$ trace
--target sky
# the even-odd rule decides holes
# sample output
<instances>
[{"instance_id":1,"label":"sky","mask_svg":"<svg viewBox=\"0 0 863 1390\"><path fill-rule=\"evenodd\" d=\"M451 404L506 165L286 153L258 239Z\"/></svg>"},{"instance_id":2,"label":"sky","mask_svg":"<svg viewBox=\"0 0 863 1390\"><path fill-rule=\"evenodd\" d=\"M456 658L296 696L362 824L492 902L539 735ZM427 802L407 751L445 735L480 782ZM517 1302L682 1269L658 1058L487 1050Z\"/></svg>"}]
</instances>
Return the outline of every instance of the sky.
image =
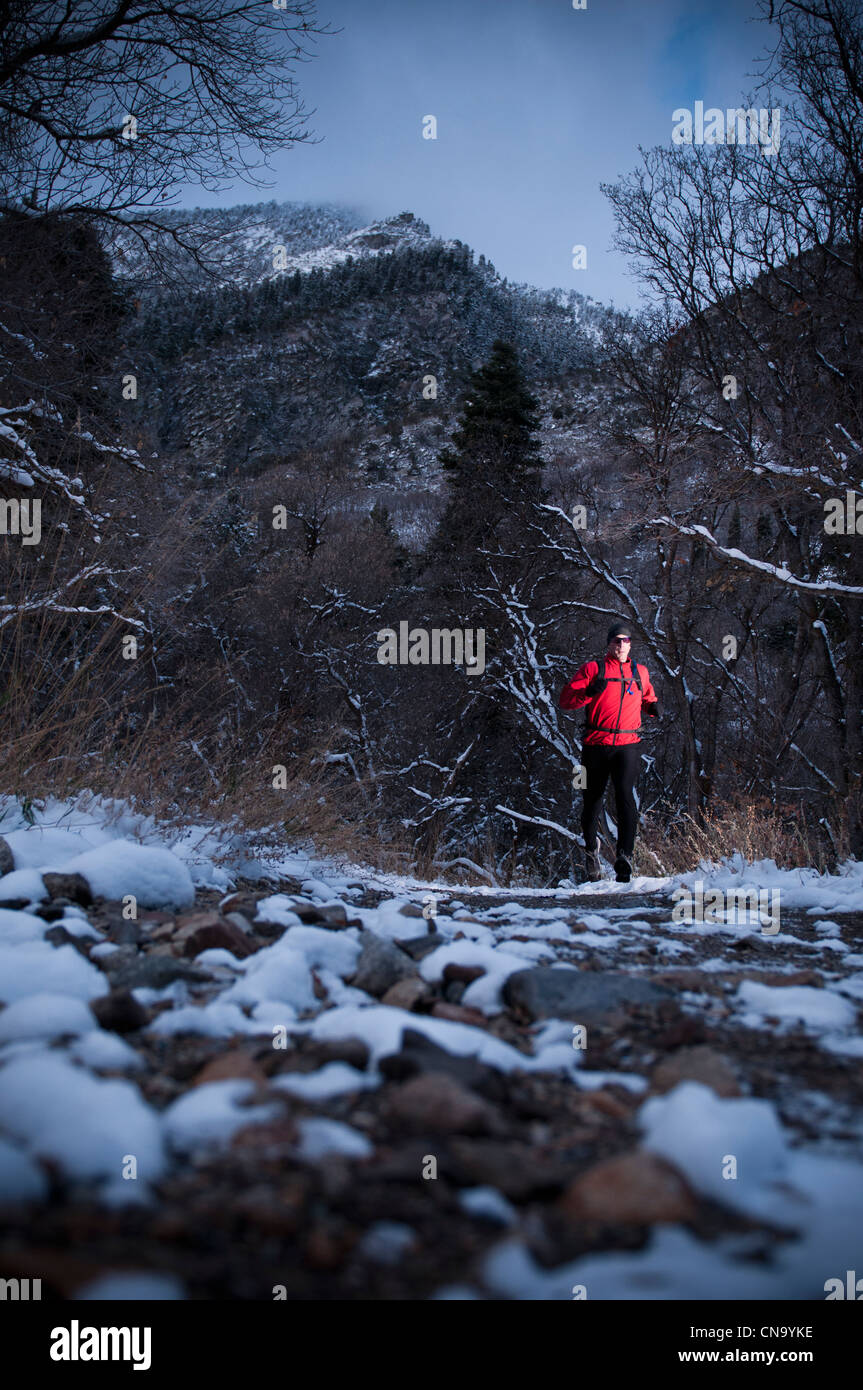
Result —
<instances>
[{"instance_id":1,"label":"sky","mask_svg":"<svg viewBox=\"0 0 863 1390\"><path fill-rule=\"evenodd\" d=\"M296 81L316 143L293 145L273 159L271 187L255 193L244 183L209 199L192 189L182 197L182 206L223 206L269 200L346 204L369 222L408 210L429 224L433 235L461 240L491 261L502 277L543 287L573 288L619 308L638 308L642 288L613 244L614 218L599 183L613 182L639 166L639 148L671 143L672 111L698 102L726 109L754 90L771 33L753 0L587 0L587 10L574 10L571 0L318 0L317 21L341 32L313 40L313 60L296 65ZM574 245L587 247L586 268L573 269ZM437 139L423 139L423 118L436 117Z\"/></svg>"}]
</instances>

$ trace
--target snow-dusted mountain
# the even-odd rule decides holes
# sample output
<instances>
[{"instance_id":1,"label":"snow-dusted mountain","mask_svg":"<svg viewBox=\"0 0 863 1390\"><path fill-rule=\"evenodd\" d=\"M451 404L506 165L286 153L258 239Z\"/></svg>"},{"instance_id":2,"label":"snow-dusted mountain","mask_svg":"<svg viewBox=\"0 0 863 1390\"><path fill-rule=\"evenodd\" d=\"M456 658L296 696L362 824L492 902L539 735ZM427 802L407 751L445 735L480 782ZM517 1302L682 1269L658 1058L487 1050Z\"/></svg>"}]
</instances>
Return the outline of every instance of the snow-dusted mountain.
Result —
<instances>
[{"instance_id":1,"label":"snow-dusted mountain","mask_svg":"<svg viewBox=\"0 0 863 1390\"><path fill-rule=\"evenodd\" d=\"M572 290L542 290L508 283L487 260L456 239L441 239L409 211L366 224L351 209L270 203L251 207L169 214L168 223L185 247L166 231L152 244L157 256L148 261L134 232L126 232L111 246L115 267L139 299L139 312L128 338L129 370L147 373L147 421L159 455L176 455L202 478L258 472L330 436L352 439L360 469L378 483L401 473L436 486L436 457L470 371L485 359L496 336L514 341L547 417L549 439L558 448L573 409L572 381L595 364L597 339L610 311ZM436 396L422 395L429 377L434 377Z\"/></svg>"},{"instance_id":2,"label":"snow-dusted mountain","mask_svg":"<svg viewBox=\"0 0 863 1390\"><path fill-rule=\"evenodd\" d=\"M328 270L347 261L427 244L433 240L429 226L408 212L366 224L354 210L337 206L273 202L225 209L176 210L159 216L169 230L156 236L139 224L139 232L123 230L111 244L113 263L119 276L154 287L172 276L200 289L227 284L250 286L296 271ZM156 270L147 260L142 236L146 234L157 254ZM187 247L195 248L204 264L198 265Z\"/></svg>"}]
</instances>

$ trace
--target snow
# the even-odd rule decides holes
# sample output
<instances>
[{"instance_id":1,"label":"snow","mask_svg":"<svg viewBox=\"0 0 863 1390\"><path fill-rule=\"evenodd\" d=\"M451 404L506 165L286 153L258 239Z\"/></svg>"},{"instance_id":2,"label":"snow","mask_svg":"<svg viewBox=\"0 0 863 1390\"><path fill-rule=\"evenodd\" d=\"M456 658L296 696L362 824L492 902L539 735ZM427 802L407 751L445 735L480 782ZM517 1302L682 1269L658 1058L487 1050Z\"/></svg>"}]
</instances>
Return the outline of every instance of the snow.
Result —
<instances>
[{"instance_id":1,"label":"snow","mask_svg":"<svg viewBox=\"0 0 863 1390\"><path fill-rule=\"evenodd\" d=\"M20 868L0 877L0 901L10 901L26 900L29 904L38 904L47 899L48 893L41 876L34 868Z\"/></svg>"},{"instance_id":2,"label":"snow","mask_svg":"<svg viewBox=\"0 0 863 1390\"><path fill-rule=\"evenodd\" d=\"M13 853L16 870L29 868L34 869L50 864L59 869L72 859L88 851L101 841L103 836L87 837L68 829L59 829L36 825L23 830L5 832L4 837ZM0 882L4 889L9 876Z\"/></svg>"},{"instance_id":3,"label":"snow","mask_svg":"<svg viewBox=\"0 0 863 1390\"><path fill-rule=\"evenodd\" d=\"M745 1260L747 1236L730 1236L707 1245L678 1226L656 1226L645 1248L634 1253L592 1255L549 1270L541 1269L519 1239L510 1237L497 1245L483 1261L479 1278L492 1295L522 1300L571 1300L575 1286L584 1286L588 1299L685 1301L727 1299L731 1290L735 1300L823 1300L826 1280L859 1266L859 1235L863 1222L863 1191L858 1164L798 1150L787 1155L784 1191L771 1195L762 1192L764 1217L798 1232L798 1238L776 1245L769 1266ZM703 1109L697 1100L690 1111L693 1122Z\"/></svg>"},{"instance_id":4,"label":"snow","mask_svg":"<svg viewBox=\"0 0 863 1390\"><path fill-rule=\"evenodd\" d=\"M388 1265L397 1265L416 1240L416 1234L411 1227L403 1223L391 1221L379 1221L372 1224L364 1233L356 1248L356 1253L377 1263Z\"/></svg>"},{"instance_id":5,"label":"snow","mask_svg":"<svg viewBox=\"0 0 863 1390\"><path fill-rule=\"evenodd\" d=\"M773 987L745 980L738 988L736 1002L747 1010L741 1021L747 1026L758 1026L765 1017L774 1017L791 1023L800 1022L814 1032L841 1030L854 1026L856 1015L853 1005L830 990L801 986Z\"/></svg>"},{"instance_id":6,"label":"snow","mask_svg":"<svg viewBox=\"0 0 863 1390\"><path fill-rule=\"evenodd\" d=\"M128 895L135 896L138 908L186 908L194 902L194 885L188 868L168 849L138 845L131 841L116 840L67 861L64 866L65 872L76 872L83 875L95 895L117 901Z\"/></svg>"},{"instance_id":7,"label":"snow","mask_svg":"<svg viewBox=\"0 0 863 1390\"><path fill-rule=\"evenodd\" d=\"M836 874L821 876L815 868L779 869L772 860L746 862L739 852L717 864L702 862L697 870L675 877L673 887L685 886L692 889L697 880L703 880L705 890L715 888L742 890L781 890L781 908L804 908L823 919L827 913L863 911L863 862L849 860L840 866Z\"/></svg>"},{"instance_id":8,"label":"snow","mask_svg":"<svg viewBox=\"0 0 863 1390\"><path fill-rule=\"evenodd\" d=\"M195 1087L177 1099L162 1113L162 1127L166 1141L176 1153L185 1154L226 1146L237 1131L250 1125L270 1122L282 1117L282 1105L271 1103L249 1107L240 1106L240 1102L249 1098L256 1088L251 1080L240 1079L208 1082Z\"/></svg>"},{"instance_id":9,"label":"snow","mask_svg":"<svg viewBox=\"0 0 863 1390\"><path fill-rule=\"evenodd\" d=\"M745 1259L743 1235L705 1242L676 1227L657 1227L642 1249L578 1259L556 1269L540 1268L513 1230L521 1215L491 1187L460 1192L462 1210L510 1229L467 1282L436 1291L435 1298L572 1298L572 1284L586 1283L590 1298L741 1298L823 1298L823 1280L854 1266L863 1220L859 1123L834 1114L820 1140L802 1149L793 1106L780 1117L773 1102L747 1097L723 1100L696 1082L683 1082L665 1096L646 1096L648 1078L633 1071L587 1070L568 1021L551 1019L524 1031L524 1052L484 1029L388 1007L350 985L360 950L358 928L331 930L301 923L295 895L274 893L259 906L259 918L282 923L282 936L245 960L224 951L204 951L198 961L215 968L212 985L135 991L136 999L167 1004L145 1030L154 1040L185 1033L220 1039L254 1036L271 1043L275 1027L316 1040L360 1039L371 1051L367 1072L334 1060L311 1073L283 1072L268 1079L266 1096L245 1079L191 1087L160 1114L140 1094L146 1064L129 1042L98 1028L87 1004L110 987L95 962L116 952L74 907L65 911L62 925L93 949L91 962L71 945L52 946L32 908L45 896L40 872L52 868L85 873L97 892L116 898L133 892L141 905L189 904L194 884L232 889L231 874L289 876L317 903L340 903L365 929L388 941L422 938L433 926L444 941L417 964L422 979L439 982L448 962L481 966L485 974L466 989L462 1001L491 1015L500 1007L500 986L512 972L543 960L572 970L587 949L615 968L627 968L627 950L655 946L654 967L702 952L701 935L712 933L713 958L692 963L707 977L753 969L753 958L725 948L758 930L726 924L670 922L674 887L781 889L782 910L806 913L812 930L761 939L796 950L756 964L783 973L815 961L826 987L772 986L738 978L721 1000L687 991L678 998L730 1027L759 1027L768 1039L801 1025L825 1052L856 1065L863 1052L854 1024L863 995L863 950L848 947L847 914L863 911L863 866L851 860L833 875L745 862L739 854L680 876L638 881L667 912L626 905L634 885L582 885L581 889L518 890L519 902L493 905L501 889L466 890L373 871L293 848L265 852L224 827L200 825L170 832L123 806L94 798L36 806L37 825L26 825L14 800L0 798L16 869L0 883L0 899L25 898L31 909L0 911L0 1158L0 1200L36 1201L48 1192L39 1158L50 1159L67 1178L101 1184L90 1195L108 1207L153 1200L148 1184L226 1143L243 1127L285 1117L298 1102L349 1113L353 1098L381 1085L380 1059L399 1050L407 1027L457 1056L474 1057L503 1072L556 1070L581 1090L621 1085L639 1099L643 1150L667 1156L698 1192L749 1217L794 1232L763 1265ZM297 1156L312 1163L332 1154L362 1160L374 1152L361 1128L321 1115L299 1118ZM401 1238L383 1222L378 1248L398 1260L415 1238L408 1227ZM353 906L358 881L388 894L376 909ZM443 900L432 924L414 912L430 891ZM122 1180L125 1155L138 1158L138 1182ZM592 906L597 891L617 897L619 909ZM737 1161L737 1178L722 1178L722 1165L730 1155ZM840 1128L847 1158L828 1151ZM312 970L327 994L315 995ZM370 1259L378 1244L367 1232Z\"/></svg>"},{"instance_id":10,"label":"snow","mask_svg":"<svg viewBox=\"0 0 863 1390\"><path fill-rule=\"evenodd\" d=\"M42 940L25 940L12 945L0 945L0 1000L8 1004L32 994L43 992L54 994L62 993L87 1001L109 992L106 977L69 943L56 947Z\"/></svg>"},{"instance_id":11,"label":"snow","mask_svg":"<svg viewBox=\"0 0 863 1390\"><path fill-rule=\"evenodd\" d=\"M244 1033L266 1033L271 1031L267 1022L257 1023L247 1018L237 1003L224 1003L217 999L204 1006L190 1005L159 1014L148 1027L146 1031L153 1034L165 1036L186 1033L225 1038ZM278 1021L287 1023L295 1017L293 1010L280 1006ZM140 991L134 991L135 997L139 996Z\"/></svg>"},{"instance_id":12,"label":"snow","mask_svg":"<svg viewBox=\"0 0 863 1390\"><path fill-rule=\"evenodd\" d=\"M286 926L298 925L301 921L294 910L295 899L282 894L276 894L259 901L255 918L255 922L266 922Z\"/></svg>"},{"instance_id":13,"label":"snow","mask_svg":"<svg viewBox=\"0 0 863 1390\"><path fill-rule=\"evenodd\" d=\"M158 1118L129 1081L97 1079L54 1052L13 1058L0 1069L0 1112L6 1132L21 1143L31 1156L52 1159L69 1178L120 1177L125 1154L136 1156L139 1178L147 1182L161 1177L166 1167Z\"/></svg>"},{"instance_id":14,"label":"snow","mask_svg":"<svg viewBox=\"0 0 863 1390\"><path fill-rule=\"evenodd\" d=\"M746 1213L757 1214L764 1205L766 1185L782 1178L787 1167L787 1154L781 1128L771 1103L753 1098L721 1099L707 1086L691 1081L680 1083L666 1095L649 1098L639 1110L639 1123L644 1133L643 1147L673 1162L697 1191ZM736 1160L736 1178L723 1177L723 1171L729 1172L729 1156Z\"/></svg>"},{"instance_id":15,"label":"snow","mask_svg":"<svg viewBox=\"0 0 863 1390\"><path fill-rule=\"evenodd\" d=\"M325 1101L334 1097L378 1086L381 1078L368 1075L343 1062L333 1062L312 1073L288 1073L275 1077L272 1082L274 1087L306 1101Z\"/></svg>"},{"instance_id":16,"label":"snow","mask_svg":"<svg viewBox=\"0 0 863 1390\"><path fill-rule=\"evenodd\" d=\"M145 1069L144 1060L136 1050L115 1034L96 1029L85 1033L68 1046L68 1055L93 1070L141 1071Z\"/></svg>"},{"instance_id":17,"label":"snow","mask_svg":"<svg viewBox=\"0 0 863 1390\"><path fill-rule=\"evenodd\" d=\"M372 1005L367 1007L349 1006L332 1009L321 1014L309 1025L294 1025L298 1029L308 1030L315 1039L329 1039L360 1038L370 1049L372 1063L376 1065L380 1058L400 1050L402 1033L405 1027L420 1032L457 1055L475 1057L506 1072L527 1065L532 1060L509 1045L469 1025L416 1014L409 1014L402 1010L381 1005Z\"/></svg>"},{"instance_id":18,"label":"snow","mask_svg":"<svg viewBox=\"0 0 863 1390\"><path fill-rule=\"evenodd\" d=\"M0 1204L16 1204L21 1202L42 1201L48 1196L48 1184L45 1174L27 1154L24 1150L10 1143L0 1136Z\"/></svg>"},{"instance_id":19,"label":"snow","mask_svg":"<svg viewBox=\"0 0 863 1390\"><path fill-rule=\"evenodd\" d=\"M837 982L834 987L839 992L861 1000L863 1000L863 972L859 972L847 977L842 981Z\"/></svg>"},{"instance_id":20,"label":"snow","mask_svg":"<svg viewBox=\"0 0 863 1390\"><path fill-rule=\"evenodd\" d=\"M300 1011L313 1008L316 1004L310 970L303 952L289 949L282 940L250 957L248 968L240 978L222 994L224 1002L234 1002L240 1005L251 1005L271 1001L289 1005L293 1010Z\"/></svg>"},{"instance_id":21,"label":"snow","mask_svg":"<svg viewBox=\"0 0 863 1390\"><path fill-rule=\"evenodd\" d=\"M459 1204L463 1210L474 1216L492 1221L507 1227L516 1225L518 1221L518 1214L510 1202L495 1188L488 1186L481 1186L463 1190L458 1193Z\"/></svg>"},{"instance_id":22,"label":"snow","mask_svg":"<svg viewBox=\"0 0 863 1390\"><path fill-rule=\"evenodd\" d=\"M11 946L24 942L34 942L41 941L47 928L46 923L24 911L0 908L0 947Z\"/></svg>"},{"instance_id":23,"label":"snow","mask_svg":"<svg viewBox=\"0 0 863 1390\"><path fill-rule=\"evenodd\" d=\"M332 1155L339 1155L351 1158L365 1158L371 1156L375 1150L367 1138L356 1129L344 1123L324 1118L315 1117L299 1120L299 1127L301 1137L298 1152L301 1157L312 1160Z\"/></svg>"},{"instance_id":24,"label":"snow","mask_svg":"<svg viewBox=\"0 0 863 1390\"><path fill-rule=\"evenodd\" d=\"M423 959L419 969L420 976L429 982L442 980L445 966L451 963L472 966L482 966L486 974L469 985L462 998L463 1005L477 1008L488 1013L497 1013L503 1007L500 994L501 986L509 975L527 967L523 956L466 941L459 941L438 948ZM545 951L546 957L552 953Z\"/></svg>"},{"instance_id":25,"label":"snow","mask_svg":"<svg viewBox=\"0 0 863 1390\"><path fill-rule=\"evenodd\" d=\"M0 1015L0 1044L16 1040L40 1038L48 1040L71 1034L87 1033L94 1028L95 1020L89 1008L77 997L58 993L38 992L20 997L5 1008Z\"/></svg>"}]
</instances>

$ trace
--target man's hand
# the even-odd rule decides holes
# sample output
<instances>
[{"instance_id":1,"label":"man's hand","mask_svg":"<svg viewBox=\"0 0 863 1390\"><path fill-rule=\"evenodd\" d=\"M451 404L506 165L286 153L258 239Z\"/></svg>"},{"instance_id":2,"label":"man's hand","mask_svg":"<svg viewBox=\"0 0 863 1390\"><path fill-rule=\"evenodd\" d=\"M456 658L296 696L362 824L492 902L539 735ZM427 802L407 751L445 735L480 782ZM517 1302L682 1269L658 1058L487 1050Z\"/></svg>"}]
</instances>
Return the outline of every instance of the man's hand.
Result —
<instances>
[{"instance_id":1,"label":"man's hand","mask_svg":"<svg viewBox=\"0 0 863 1390\"><path fill-rule=\"evenodd\" d=\"M658 701L655 701L646 703L646 708L648 716L654 718L658 718L659 713L658 708Z\"/></svg>"},{"instance_id":2,"label":"man's hand","mask_svg":"<svg viewBox=\"0 0 863 1390\"><path fill-rule=\"evenodd\" d=\"M589 684L586 689L586 693L591 696L596 696L602 693L605 689L607 685L607 680L602 676L597 673Z\"/></svg>"}]
</instances>

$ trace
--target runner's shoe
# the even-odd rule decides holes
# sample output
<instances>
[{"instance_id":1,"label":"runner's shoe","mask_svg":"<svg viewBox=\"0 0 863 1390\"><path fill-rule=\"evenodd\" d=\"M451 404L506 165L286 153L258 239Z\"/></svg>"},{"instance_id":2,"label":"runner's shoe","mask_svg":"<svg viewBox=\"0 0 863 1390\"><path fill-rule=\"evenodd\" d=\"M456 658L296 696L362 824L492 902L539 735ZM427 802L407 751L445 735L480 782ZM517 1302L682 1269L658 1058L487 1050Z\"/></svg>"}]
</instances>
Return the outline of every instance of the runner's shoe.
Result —
<instances>
[{"instance_id":1,"label":"runner's shoe","mask_svg":"<svg viewBox=\"0 0 863 1390\"><path fill-rule=\"evenodd\" d=\"M617 881L624 883L630 882L632 873L632 865L629 859L622 855L617 856L614 867Z\"/></svg>"}]
</instances>

